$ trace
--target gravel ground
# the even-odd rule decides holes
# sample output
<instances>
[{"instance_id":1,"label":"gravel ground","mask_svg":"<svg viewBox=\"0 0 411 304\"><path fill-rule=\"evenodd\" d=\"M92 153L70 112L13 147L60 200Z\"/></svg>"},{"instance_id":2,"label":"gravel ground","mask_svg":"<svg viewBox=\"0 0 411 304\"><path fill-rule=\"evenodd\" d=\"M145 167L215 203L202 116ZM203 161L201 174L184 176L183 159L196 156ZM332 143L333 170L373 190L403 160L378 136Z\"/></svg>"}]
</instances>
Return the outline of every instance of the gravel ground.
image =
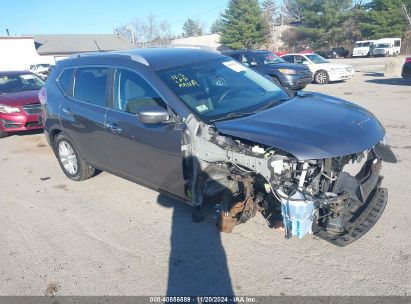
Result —
<instances>
[{"instance_id":1,"label":"gravel ground","mask_svg":"<svg viewBox=\"0 0 411 304\"><path fill-rule=\"evenodd\" d=\"M29 133L11 136L0 140L0 295L162 295L169 293L187 295L221 295L225 294L250 295L411 295L410 275L411 215L409 186L411 182L411 84L398 79L382 78L381 58L336 60L354 65L358 73L350 81L320 86L311 84L306 90L322 92L352 101L371 110L385 126L395 153L399 160L399 164L383 164L384 185L389 189L389 203L380 220L364 237L344 248L340 248L308 235L302 240L286 240L281 233L269 229L260 215L246 224L238 226L232 234L218 234L210 211L205 221L199 224L191 222L191 208L166 198L151 190L104 172L84 182L72 182L65 177L41 133Z\"/></svg>"}]
</instances>

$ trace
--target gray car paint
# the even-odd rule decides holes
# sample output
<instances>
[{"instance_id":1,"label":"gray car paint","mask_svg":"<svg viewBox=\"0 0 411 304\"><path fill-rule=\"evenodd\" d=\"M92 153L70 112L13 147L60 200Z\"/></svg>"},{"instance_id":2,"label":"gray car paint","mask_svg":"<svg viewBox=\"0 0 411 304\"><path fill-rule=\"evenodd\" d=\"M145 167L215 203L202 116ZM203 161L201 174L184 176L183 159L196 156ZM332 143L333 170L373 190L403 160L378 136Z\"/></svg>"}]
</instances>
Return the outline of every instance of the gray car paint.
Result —
<instances>
[{"instance_id":1,"label":"gray car paint","mask_svg":"<svg viewBox=\"0 0 411 304\"><path fill-rule=\"evenodd\" d=\"M277 148L290 153L301 160L330 158L362 152L372 147L384 138L384 129L377 119L368 111L354 104L332 97L320 94L311 93L296 97L279 105L256 114L236 119L217 122L215 124L218 130L222 133L251 141L271 147Z\"/></svg>"}]
</instances>

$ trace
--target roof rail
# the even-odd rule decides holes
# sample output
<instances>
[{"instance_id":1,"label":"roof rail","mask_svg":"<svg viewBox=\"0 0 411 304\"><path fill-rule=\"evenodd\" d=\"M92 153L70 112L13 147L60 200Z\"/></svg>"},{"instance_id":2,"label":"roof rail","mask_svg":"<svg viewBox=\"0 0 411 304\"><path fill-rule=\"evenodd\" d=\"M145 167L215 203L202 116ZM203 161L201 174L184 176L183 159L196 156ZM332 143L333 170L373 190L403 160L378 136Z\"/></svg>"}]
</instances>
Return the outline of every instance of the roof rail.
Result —
<instances>
[{"instance_id":1,"label":"roof rail","mask_svg":"<svg viewBox=\"0 0 411 304\"><path fill-rule=\"evenodd\" d=\"M78 58L96 55L99 56L103 55L110 56L116 56L128 58L133 61L140 63L144 65L149 66L149 64L144 57L134 53L128 53L123 50L122 51L118 51L100 52L91 52L74 54L68 57L70 59Z\"/></svg>"}]
</instances>

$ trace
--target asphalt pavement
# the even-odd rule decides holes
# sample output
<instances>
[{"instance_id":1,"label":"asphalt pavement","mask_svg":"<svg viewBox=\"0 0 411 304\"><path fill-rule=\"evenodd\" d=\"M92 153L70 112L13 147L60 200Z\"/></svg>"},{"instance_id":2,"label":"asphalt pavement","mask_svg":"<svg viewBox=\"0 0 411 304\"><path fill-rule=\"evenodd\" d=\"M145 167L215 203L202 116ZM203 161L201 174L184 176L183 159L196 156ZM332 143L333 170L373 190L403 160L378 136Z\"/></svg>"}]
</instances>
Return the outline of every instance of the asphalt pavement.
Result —
<instances>
[{"instance_id":1,"label":"asphalt pavement","mask_svg":"<svg viewBox=\"0 0 411 304\"><path fill-rule=\"evenodd\" d=\"M411 82L383 77L380 58L336 60L354 65L358 72L350 81L325 85L310 85L307 90L321 92L349 100L372 111L384 125L399 163L383 165L384 185L389 191L389 202L380 220L367 234L357 241L343 248L337 247L313 236L287 240L282 233L268 228L262 216L258 215L246 224L237 226L232 234L221 234L216 230L211 208L202 224L191 222L191 208L169 199L151 190L104 172L84 182L75 182L65 178L42 133L27 133L0 139L0 295L161 295L170 294L193 295L328 295L410 295L411 201Z\"/></svg>"}]
</instances>

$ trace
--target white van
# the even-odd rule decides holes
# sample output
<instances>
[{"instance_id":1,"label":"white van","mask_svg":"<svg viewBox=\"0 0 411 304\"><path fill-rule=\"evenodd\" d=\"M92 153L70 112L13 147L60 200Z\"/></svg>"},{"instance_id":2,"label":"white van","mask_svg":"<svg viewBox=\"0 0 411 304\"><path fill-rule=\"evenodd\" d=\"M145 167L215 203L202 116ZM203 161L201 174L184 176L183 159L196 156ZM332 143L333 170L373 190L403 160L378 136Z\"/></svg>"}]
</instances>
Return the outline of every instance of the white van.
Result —
<instances>
[{"instance_id":1,"label":"white van","mask_svg":"<svg viewBox=\"0 0 411 304\"><path fill-rule=\"evenodd\" d=\"M372 52L374 48L376 40L366 40L364 41L357 41L354 46L352 56L355 57L361 57L368 56L372 55Z\"/></svg>"},{"instance_id":2,"label":"white van","mask_svg":"<svg viewBox=\"0 0 411 304\"><path fill-rule=\"evenodd\" d=\"M373 51L373 55L376 56L396 56L400 53L401 45L401 38L385 38L377 40L376 45Z\"/></svg>"}]
</instances>

